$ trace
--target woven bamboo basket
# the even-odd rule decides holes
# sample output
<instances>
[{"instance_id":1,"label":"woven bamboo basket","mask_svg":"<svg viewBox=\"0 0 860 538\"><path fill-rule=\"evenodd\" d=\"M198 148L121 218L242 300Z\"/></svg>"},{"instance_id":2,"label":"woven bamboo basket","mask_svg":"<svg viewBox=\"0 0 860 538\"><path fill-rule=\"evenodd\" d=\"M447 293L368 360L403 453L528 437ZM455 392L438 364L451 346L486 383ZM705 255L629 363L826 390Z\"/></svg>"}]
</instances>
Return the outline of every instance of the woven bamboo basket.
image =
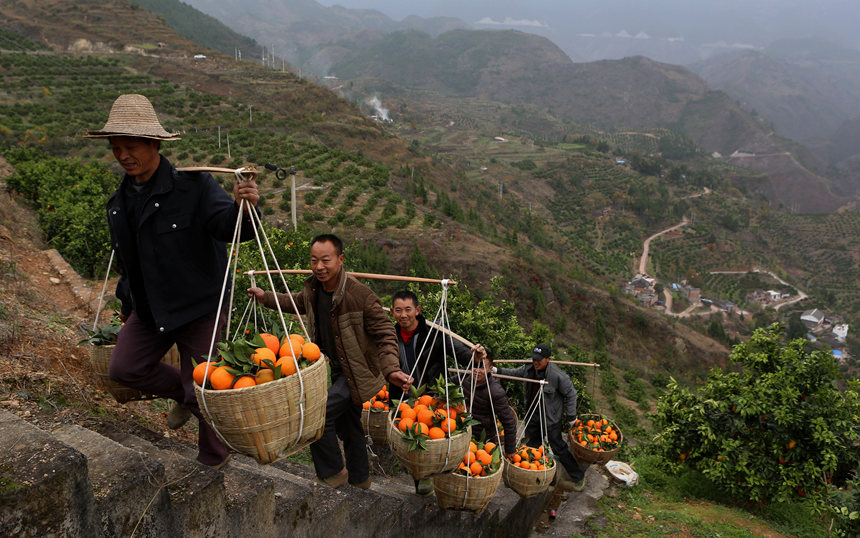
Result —
<instances>
[{"instance_id":1,"label":"woven bamboo basket","mask_svg":"<svg viewBox=\"0 0 860 538\"><path fill-rule=\"evenodd\" d=\"M389 436L389 443L393 452L398 459L411 473L414 479L418 480L426 478L455 469L465 457L471 438L471 426L467 426L466 431L456 434L450 438L426 440L427 450L408 450L406 443L402 440L399 430ZM395 428L391 420L391 415L389 415L389 429Z\"/></svg>"},{"instance_id":2,"label":"woven bamboo basket","mask_svg":"<svg viewBox=\"0 0 860 538\"><path fill-rule=\"evenodd\" d=\"M583 463L595 463L604 464L612 459L619 449L623 441L623 433L613 421L611 425L618 433L619 437L617 446L613 449L606 451L595 451L585 447L576 442L572 435L568 435L568 443L570 448L578 462ZM585 420L599 418L599 415L590 414L580 416L578 420Z\"/></svg>"},{"instance_id":3,"label":"woven bamboo basket","mask_svg":"<svg viewBox=\"0 0 860 538\"><path fill-rule=\"evenodd\" d=\"M512 464L505 465L503 475L505 485L516 492L523 498L529 498L541 493L549 488L557 472L557 462L549 468L545 470L537 470L525 469Z\"/></svg>"},{"instance_id":4,"label":"woven bamboo basket","mask_svg":"<svg viewBox=\"0 0 860 538\"><path fill-rule=\"evenodd\" d=\"M152 400L158 396L144 393L136 389L128 387L112 380L109 376L109 363L115 345L101 345L99 346L90 346L90 362L103 389L114 397L117 402L122 404L131 401ZM180 354L175 344L162 358L162 362L179 369L180 365Z\"/></svg>"},{"instance_id":5,"label":"woven bamboo basket","mask_svg":"<svg viewBox=\"0 0 860 538\"><path fill-rule=\"evenodd\" d=\"M442 509L468 510L481 513L496 493L503 474L503 470L506 466L503 459L500 466L494 474L483 477L469 477L455 473L448 473L437 475L432 478L433 485L438 504Z\"/></svg>"},{"instance_id":6,"label":"woven bamboo basket","mask_svg":"<svg viewBox=\"0 0 860 538\"><path fill-rule=\"evenodd\" d=\"M327 395L327 375L326 360L321 358L299 372L305 389L300 403L300 386L299 375L295 374L257 386L227 390L204 390L195 383L194 388L198 403L205 419L216 431L221 439L238 452L254 457L261 464L271 463L301 449L321 437L325 424L325 414ZM299 403L303 404L304 417Z\"/></svg>"},{"instance_id":7,"label":"woven bamboo basket","mask_svg":"<svg viewBox=\"0 0 860 538\"><path fill-rule=\"evenodd\" d=\"M362 409L361 420L365 435L370 436L373 442L378 445L387 445L389 441L389 430L388 413L383 411L378 413L368 409Z\"/></svg>"}]
</instances>

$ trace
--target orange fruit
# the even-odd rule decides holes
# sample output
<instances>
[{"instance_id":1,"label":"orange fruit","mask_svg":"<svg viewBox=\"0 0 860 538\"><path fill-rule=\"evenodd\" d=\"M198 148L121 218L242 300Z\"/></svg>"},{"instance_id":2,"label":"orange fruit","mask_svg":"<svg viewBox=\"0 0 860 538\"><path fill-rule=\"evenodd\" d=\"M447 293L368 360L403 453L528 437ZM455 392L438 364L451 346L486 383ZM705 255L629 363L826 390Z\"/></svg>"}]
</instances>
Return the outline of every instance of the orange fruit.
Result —
<instances>
[{"instance_id":1,"label":"orange fruit","mask_svg":"<svg viewBox=\"0 0 860 538\"><path fill-rule=\"evenodd\" d=\"M384 386L383 387L376 395L377 398L381 399L385 399L386 395L386 390Z\"/></svg>"},{"instance_id":2,"label":"orange fruit","mask_svg":"<svg viewBox=\"0 0 860 538\"><path fill-rule=\"evenodd\" d=\"M464 459L464 463L470 464L476 461L477 461L476 455L475 452L469 451L466 455Z\"/></svg>"},{"instance_id":3,"label":"orange fruit","mask_svg":"<svg viewBox=\"0 0 860 538\"><path fill-rule=\"evenodd\" d=\"M423 423L419 422L414 423L418 429L418 433L425 435L429 435L429 426Z\"/></svg>"},{"instance_id":4,"label":"orange fruit","mask_svg":"<svg viewBox=\"0 0 860 538\"><path fill-rule=\"evenodd\" d=\"M244 375L237 378L234 383L232 388L236 389L249 387L254 386L257 384L254 376L250 375Z\"/></svg>"},{"instance_id":5,"label":"orange fruit","mask_svg":"<svg viewBox=\"0 0 860 538\"><path fill-rule=\"evenodd\" d=\"M378 409L382 409L387 406L381 401L377 400L372 405L373 408Z\"/></svg>"},{"instance_id":6,"label":"orange fruit","mask_svg":"<svg viewBox=\"0 0 860 538\"><path fill-rule=\"evenodd\" d=\"M413 409L409 407L405 404L401 404L400 411L400 418L408 418L414 421L417 417L417 413Z\"/></svg>"},{"instance_id":7,"label":"orange fruit","mask_svg":"<svg viewBox=\"0 0 860 538\"><path fill-rule=\"evenodd\" d=\"M521 456L518 454L514 454L511 459L512 462L516 464L519 464L522 460Z\"/></svg>"},{"instance_id":8,"label":"orange fruit","mask_svg":"<svg viewBox=\"0 0 860 538\"><path fill-rule=\"evenodd\" d=\"M496 444L491 442L488 442L484 444L484 450L488 453L492 453L492 452L496 446Z\"/></svg>"},{"instance_id":9,"label":"orange fruit","mask_svg":"<svg viewBox=\"0 0 860 538\"><path fill-rule=\"evenodd\" d=\"M260 366L264 365L263 360L269 360L274 363L277 359L276 355L271 349L267 347L262 348L258 348L252 353L250 357L256 365Z\"/></svg>"},{"instance_id":10,"label":"orange fruit","mask_svg":"<svg viewBox=\"0 0 860 538\"><path fill-rule=\"evenodd\" d=\"M212 371L210 375L210 382L213 389L220 390L231 389L235 376L227 370L227 367L221 366Z\"/></svg>"},{"instance_id":11,"label":"orange fruit","mask_svg":"<svg viewBox=\"0 0 860 538\"><path fill-rule=\"evenodd\" d=\"M294 355L297 359L301 356L302 348L305 342L304 338L300 335L294 334L290 334L288 338L281 347L279 351L279 357L283 357L287 356L291 357Z\"/></svg>"},{"instance_id":12,"label":"orange fruit","mask_svg":"<svg viewBox=\"0 0 860 538\"><path fill-rule=\"evenodd\" d=\"M479 462L475 462L470 465L470 471L472 475L480 475L483 471L483 467Z\"/></svg>"},{"instance_id":13,"label":"orange fruit","mask_svg":"<svg viewBox=\"0 0 860 538\"><path fill-rule=\"evenodd\" d=\"M445 433L450 433L456 430L456 421L450 418L446 418L440 423L440 427Z\"/></svg>"},{"instance_id":14,"label":"orange fruit","mask_svg":"<svg viewBox=\"0 0 860 538\"><path fill-rule=\"evenodd\" d=\"M281 366L281 371L283 377L288 376L296 373L297 369L296 364L291 356L284 356L277 360L276 366Z\"/></svg>"},{"instance_id":15,"label":"orange fruit","mask_svg":"<svg viewBox=\"0 0 860 538\"><path fill-rule=\"evenodd\" d=\"M427 409L422 409L417 412L417 421L424 424L428 426L428 427L432 425L433 420L434 416L434 412Z\"/></svg>"},{"instance_id":16,"label":"orange fruit","mask_svg":"<svg viewBox=\"0 0 860 538\"><path fill-rule=\"evenodd\" d=\"M401 418L398 424L398 428L399 430L404 432L408 429L412 427L414 423L414 420L409 418Z\"/></svg>"},{"instance_id":17,"label":"orange fruit","mask_svg":"<svg viewBox=\"0 0 860 538\"><path fill-rule=\"evenodd\" d=\"M271 369L263 368L257 373L256 378L256 382L258 385L266 383L274 380L274 373Z\"/></svg>"},{"instance_id":18,"label":"orange fruit","mask_svg":"<svg viewBox=\"0 0 860 538\"><path fill-rule=\"evenodd\" d=\"M420 396L418 400L418 403L429 407L430 405L433 401L433 397L429 395L425 394L425 395Z\"/></svg>"},{"instance_id":19,"label":"orange fruit","mask_svg":"<svg viewBox=\"0 0 860 538\"><path fill-rule=\"evenodd\" d=\"M476 453L477 458L482 464L487 465L491 464L493 458L483 449L479 449Z\"/></svg>"},{"instance_id":20,"label":"orange fruit","mask_svg":"<svg viewBox=\"0 0 860 538\"><path fill-rule=\"evenodd\" d=\"M470 441L469 446L469 451L472 452L476 452L477 450L477 446L474 442Z\"/></svg>"},{"instance_id":21,"label":"orange fruit","mask_svg":"<svg viewBox=\"0 0 860 538\"><path fill-rule=\"evenodd\" d=\"M445 433L441 428L437 427L431 427L429 430L429 435L430 439L442 439L445 437Z\"/></svg>"},{"instance_id":22,"label":"orange fruit","mask_svg":"<svg viewBox=\"0 0 860 538\"><path fill-rule=\"evenodd\" d=\"M207 380L211 380L211 376L213 371L217 368L213 362L207 362L205 361L200 363L194 368L193 373L193 378L196 384L202 387L204 380L204 376L206 376ZM207 373L207 363L208 365L208 376Z\"/></svg>"},{"instance_id":23,"label":"orange fruit","mask_svg":"<svg viewBox=\"0 0 860 538\"><path fill-rule=\"evenodd\" d=\"M362 404L363 409L370 409L371 405L371 402L369 401L367 401Z\"/></svg>"},{"instance_id":24,"label":"orange fruit","mask_svg":"<svg viewBox=\"0 0 860 538\"><path fill-rule=\"evenodd\" d=\"M317 344L311 342L307 342L302 345L301 352L302 356L310 362L313 362L320 358L321 354L321 351Z\"/></svg>"},{"instance_id":25,"label":"orange fruit","mask_svg":"<svg viewBox=\"0 0 860 538\"><path fill-rule=\"evenodd\" d=\"M264 342L265 346L272 351L275 356L277 356L281 346L280 340L275 336L271 334L267 333L260 333L260 336Z\"/></svg>"}]
</instances>

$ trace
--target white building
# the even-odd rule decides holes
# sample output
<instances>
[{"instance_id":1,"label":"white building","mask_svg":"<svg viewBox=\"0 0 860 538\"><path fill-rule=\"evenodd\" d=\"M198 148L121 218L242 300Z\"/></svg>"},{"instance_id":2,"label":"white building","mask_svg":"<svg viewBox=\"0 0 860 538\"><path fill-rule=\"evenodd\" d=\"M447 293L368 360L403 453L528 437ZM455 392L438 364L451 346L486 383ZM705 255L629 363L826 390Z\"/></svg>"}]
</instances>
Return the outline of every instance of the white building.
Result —
<instances>
[{"instance_id":1,"label":"white building","mask_svg":"<svg viewBox=\"0 0 860 538\"><path fill-rule=\"evenodd\" d=\"M832 332L836 338L840 342L844 342L847 336L848 330L848 326L847 322L842 324L838 324L833 327Z\"/></svg>"}]
</instances>

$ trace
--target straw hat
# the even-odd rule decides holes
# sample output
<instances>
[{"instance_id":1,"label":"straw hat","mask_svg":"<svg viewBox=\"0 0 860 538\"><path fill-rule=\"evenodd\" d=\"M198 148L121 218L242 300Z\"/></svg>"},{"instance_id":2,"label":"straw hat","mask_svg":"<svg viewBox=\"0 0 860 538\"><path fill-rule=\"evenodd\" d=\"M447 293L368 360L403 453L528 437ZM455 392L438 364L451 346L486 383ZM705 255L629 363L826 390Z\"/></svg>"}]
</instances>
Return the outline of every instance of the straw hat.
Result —
<instances>
[{"instance_id":1,"label":"straw hat","mask_svg":"<svg viewBox=\"0 0 860 538\"><path fill-rule=\"evenodd\" d=\"M88 138L107 138L113 136L127 136L147 138L161 140L180 140L179 134L166 131L159 121L151 102L144 95L134 94L125 94L119 96L112 105L107 122L101 130L88 130L84 136Z\"/></svg>"}]
</instances>

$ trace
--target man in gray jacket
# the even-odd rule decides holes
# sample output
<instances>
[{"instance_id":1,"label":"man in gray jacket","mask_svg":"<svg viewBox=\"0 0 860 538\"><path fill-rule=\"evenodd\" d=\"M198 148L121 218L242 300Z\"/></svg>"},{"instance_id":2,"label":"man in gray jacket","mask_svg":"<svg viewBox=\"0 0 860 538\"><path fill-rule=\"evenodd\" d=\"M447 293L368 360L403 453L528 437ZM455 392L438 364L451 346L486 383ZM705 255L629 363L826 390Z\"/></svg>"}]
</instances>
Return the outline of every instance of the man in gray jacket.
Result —
<instances>
[{"instance_id":1,"label":"man in gray jacket","mask_svg":"<svg viewBox=\"0 0 860 538\"><path fill-rule=\"evenodd\" d=\"M564 441L562 435L562 428L565 411L570 422L576 418L577 406L577 392L568 375L554 364L550 363L551 349L547 343L535 346L531 357L532 364L526 364L516 369L504 368L493 369L500 374L546 381L543 385L524 381L524 403L529 410L538 396L539 387L543 387L542 407L535 410L527 424L525 432L528 445L534 447L544 444L542 428L546 427L546 436L554 455L570 476L574 483L574 490L579 491L584 488L586 466L581 466ZM544 417L545 427L541 423L541 413Z\"/></svg>"}]
</instances>

